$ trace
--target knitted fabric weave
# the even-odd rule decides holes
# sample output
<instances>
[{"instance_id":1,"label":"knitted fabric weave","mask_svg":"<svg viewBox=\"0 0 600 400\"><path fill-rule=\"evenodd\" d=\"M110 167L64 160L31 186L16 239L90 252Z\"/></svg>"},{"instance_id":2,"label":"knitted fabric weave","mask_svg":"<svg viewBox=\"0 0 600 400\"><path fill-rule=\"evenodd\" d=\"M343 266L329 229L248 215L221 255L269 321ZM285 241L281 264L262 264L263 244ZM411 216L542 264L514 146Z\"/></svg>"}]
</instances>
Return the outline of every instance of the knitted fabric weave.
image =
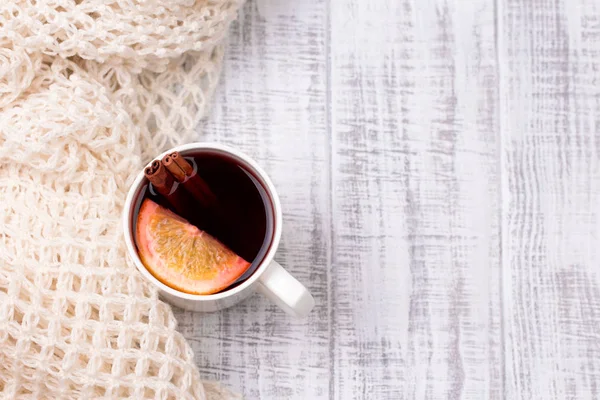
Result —
<instances>
[{"instance_id":1,"label":"knitted fabric weave","mask_svg":"<svg viewBox=\"0 0 600 400\"><path fill-rule=\"evenodd\" d=\"M230 0L3 0L0 5L0 394L2 398L68 399L85 398L220 399L230 396L214 385L202 385L190 347L176 329L176 322L169 307L159 300L155 289L140 276L127 258L119 222L129 182L149 158L170 146L188 140L202 115L217 82L222 56L220 44L242 1Z\"/></svg>"}]
</instances>

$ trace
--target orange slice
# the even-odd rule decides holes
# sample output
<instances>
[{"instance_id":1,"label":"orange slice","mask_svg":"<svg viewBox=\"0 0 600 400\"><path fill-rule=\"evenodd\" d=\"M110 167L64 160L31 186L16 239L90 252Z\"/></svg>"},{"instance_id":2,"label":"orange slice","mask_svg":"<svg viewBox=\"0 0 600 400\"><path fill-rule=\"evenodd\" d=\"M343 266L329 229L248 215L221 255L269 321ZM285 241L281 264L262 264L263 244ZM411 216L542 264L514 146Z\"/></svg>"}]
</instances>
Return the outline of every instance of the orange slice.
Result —
<instances>
[{"instance_id":1,"label":"orange slice","mask_svg":"<svg viewBox=\"0 0 600 400\"><path fill-rule=\"evenodd\" d=\"M208 294L215 293L229 286L247 270L250 264L209 234L199 229L182 218L149 199L144 199L138 214L136 234L139 254L142 262L151 274L163 283L172 288L189 294Z\"/></svg>"}]
</instances>

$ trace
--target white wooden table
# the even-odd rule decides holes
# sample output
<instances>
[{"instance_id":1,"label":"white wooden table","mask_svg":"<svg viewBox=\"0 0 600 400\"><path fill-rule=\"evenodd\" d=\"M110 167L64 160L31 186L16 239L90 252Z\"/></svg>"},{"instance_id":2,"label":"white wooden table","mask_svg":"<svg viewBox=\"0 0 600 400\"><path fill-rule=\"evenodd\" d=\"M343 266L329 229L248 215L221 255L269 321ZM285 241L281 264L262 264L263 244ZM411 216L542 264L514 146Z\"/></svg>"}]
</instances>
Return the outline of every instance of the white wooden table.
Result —
<instances>
[{"instance_id":1,"label":"white wooden table","mask_svg":"<svg viewBox=\"0 0 600 400\"><path fill-rule=\"evenodd\" d=\"M206 378L221 380L250 399L600 399L600 1L596 0L328 0L250 0L233 29L223 77L203 139L235 144L261 161L279 189L284 209L285 229L278 259L310 288L318 304L308 320L292 320L259 295L234 308L210 316L177 311L181 330L193 345L201 372Z\"/></svg>"}]
</instances>

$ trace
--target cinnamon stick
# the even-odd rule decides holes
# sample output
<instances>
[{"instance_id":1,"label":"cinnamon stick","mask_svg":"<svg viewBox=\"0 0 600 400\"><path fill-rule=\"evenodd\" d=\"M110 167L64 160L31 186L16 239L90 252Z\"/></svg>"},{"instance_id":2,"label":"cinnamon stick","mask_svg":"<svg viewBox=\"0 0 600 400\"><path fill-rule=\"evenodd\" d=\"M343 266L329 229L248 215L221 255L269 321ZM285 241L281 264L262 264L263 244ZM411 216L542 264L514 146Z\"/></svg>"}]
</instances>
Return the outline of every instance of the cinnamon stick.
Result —
<instances>
[{"instance_id":1,"label":"cinnamon stick","mask_svg":"<svg viewBox=\"0 0 600 400\"><path fill-rule=\"evenodd\" d=\"M170 154L168 154L163 158L162 163L178 182L182 182L186 180L186 175L184 171L175 163Z\"/></svg>"},{"instance_id":2,"label":"cinnamon stick","mask_svg":"<svg viewBox=\"0 0 600 400\"><path fill-rule=\"evenodd\" d=\"M185 172L186 176L191 176L194 172L192 165L179 154L179 152L172 152L171 156L174 162Z\"/></svg>"},{"instance_id":3,"label":"cinnamon stick","mask_svg":"<svg viewBox=\"0 0 600 400\"><path fill-rule=\"evenodd\" d=\"M190 194L195 203L194 212L194 224L217 238L227 244L227 238L229 233L234 225L226 213L222 209L218 199L205 180L198 174L196 169L178 152L174 152L165 156L162 160L162 163L174 177L176 181L182 185L186 192Z\"/></svg>"},{"instance_id":4,"label":"cinnamon stick","mask_svg":"<svg viewBox=\"0 0 600 400\"><path fill-rule=\"evenodd\" d=\"M180 190L175 190L175 178L159 160L154 160L150 166L146 168L144 172L146 177L150 182L158 194L159 194L163 197L176 213L185 218L190 203L186 196L185 192Z\"/></svg>"},{"instance_id":5,"label":"cinnamon stick","mask_svg":"<svg viewBox=\"0 0 600 400\"><path fill-rule=\"evenodd\" d=\"M162 161L162 163L178 182L182 183L183 186L201 206L209 208L217 205L217 199L216 197L205 180L200 177L197 172L189 162L177 152L175 152L165 156Z\"/></svg>"}]
</instances>

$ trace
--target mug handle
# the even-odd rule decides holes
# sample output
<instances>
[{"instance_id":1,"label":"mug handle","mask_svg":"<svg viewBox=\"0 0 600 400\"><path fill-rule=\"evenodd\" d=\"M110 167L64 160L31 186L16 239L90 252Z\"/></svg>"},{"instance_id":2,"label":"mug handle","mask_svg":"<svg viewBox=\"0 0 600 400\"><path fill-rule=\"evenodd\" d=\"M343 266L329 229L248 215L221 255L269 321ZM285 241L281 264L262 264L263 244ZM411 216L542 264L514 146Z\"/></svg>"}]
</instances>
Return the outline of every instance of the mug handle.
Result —
<instances>
[{"instance_id":1,"label":"mug handle","mask_svg":"<svg viewBox=\"0 0 600 400\"><path fill-rule=\"evenodd\" d=\"M293 316L301 318L307 316L314 306L315 302L313 297L304 285L297 280L278 263L273 260L266 270L260 277L258 281L258 291L265 295L287 313Z\"/></svg>"}]
</instances>

